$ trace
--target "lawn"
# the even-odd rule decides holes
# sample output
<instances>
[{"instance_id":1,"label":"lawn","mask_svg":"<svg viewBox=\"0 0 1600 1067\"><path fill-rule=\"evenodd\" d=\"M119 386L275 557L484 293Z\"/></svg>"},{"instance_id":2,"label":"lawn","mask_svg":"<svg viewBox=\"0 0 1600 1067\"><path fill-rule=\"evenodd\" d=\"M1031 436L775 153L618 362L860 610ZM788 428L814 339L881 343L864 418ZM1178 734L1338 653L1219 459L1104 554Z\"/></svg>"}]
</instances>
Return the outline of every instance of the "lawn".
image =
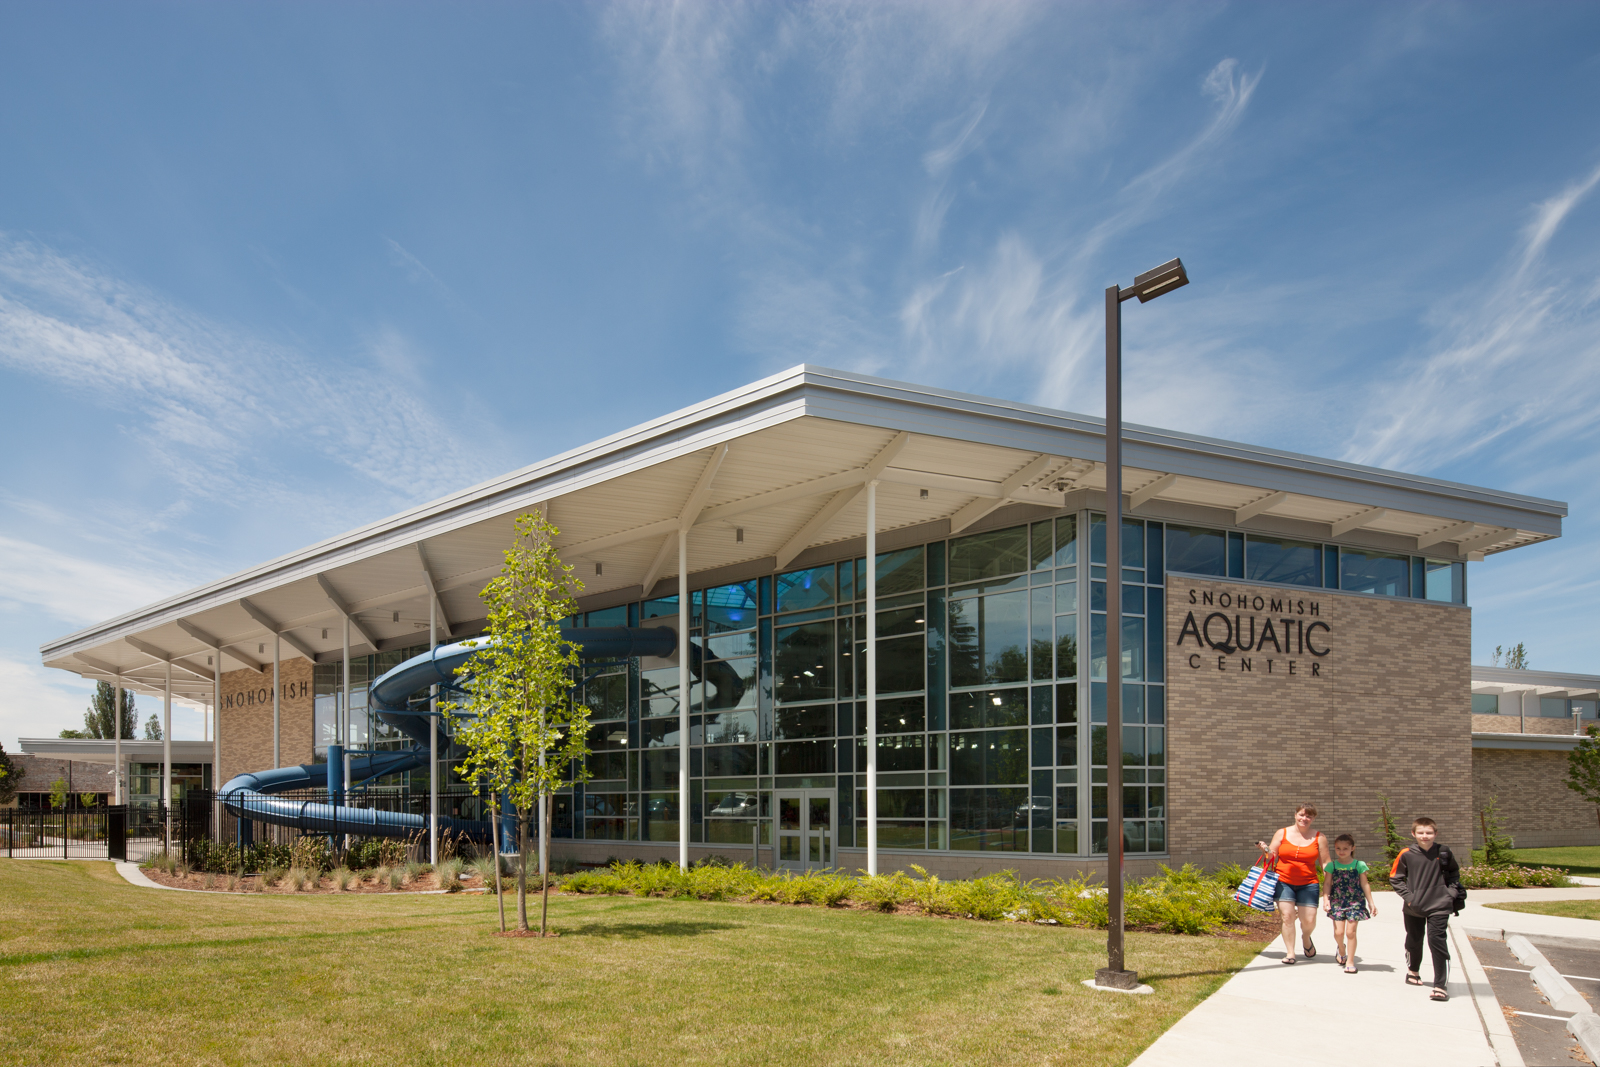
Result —
<instances>
[{"instance_id":1,"label":"lawn","mask_svg":"<svg viewBox=\"0 0 1600 1067\"><path fill-rule=\"evenodd\" d=\"M1129 935L1129 961L1157 991L1151 997L1096 993L1078 984L1103 963L1104 934L1058 927L886 915L854 910L619 897L553 897L551 909L559 940L495 937L494 901L485 895L231 895L170 892L130 886L107 863L12 861L0 864L0 1062L37 1064L474 1063L517 1064L1124 1064L1256 954L1260 941L1150 934Z\"/></svg>"},{"instance_id":2,"label":"lawn","mask_svg":"<svg viewBox=\"0 0 1600 1067\"><path fill-rule=\"evenodd\" d=\"M1516 864L1531 867L1547 866L1561 868L1574 875L1589 877L1600 877L1600 846L1514 849L1512 855ZM1484 854L1482 849L1474 850L1474 862L1482 862Z\"/></svg>"},{"instance_id":3,"label":"lawn","mask_svg":"<svg viewBox=\"0 0 1600 1067\"><path fill-rule=\"evenodd\" d=\"M1570 901L1551 901L1500 903L1488 903L1485 907L1518 912L1540 914L1583 919L1600 920L1600 901L1592 900L1572 900Z\"/></svg>"}]
</instances>

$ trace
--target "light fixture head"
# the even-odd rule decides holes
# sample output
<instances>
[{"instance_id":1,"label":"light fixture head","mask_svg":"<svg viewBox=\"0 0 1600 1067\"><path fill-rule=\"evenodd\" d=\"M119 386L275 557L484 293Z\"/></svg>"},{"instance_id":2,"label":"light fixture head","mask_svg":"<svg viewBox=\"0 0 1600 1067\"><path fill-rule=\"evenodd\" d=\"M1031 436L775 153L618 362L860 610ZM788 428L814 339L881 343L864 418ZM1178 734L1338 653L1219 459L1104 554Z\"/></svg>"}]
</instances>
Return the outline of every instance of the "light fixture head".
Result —
<instances>
[{"instance_id":1,"label":"light fixture head","mask_svg":"<svg viewBox=\"0 0 1600 1067\"><path fill-rule=\"evenodd\" d=\"M603 573L603 564L600 562L595 562L595 575L600 577Z\"/></svg>"},{"instance_id":2,"label":"light fixture head","mask_svg":"<svg viewBox=\"0 0 1600 1067\"><path fill-rule=\"evenodd\" d=\"M925 488L919 490L919 499L927 499L929 496L929 490Z\"/></svg>"},{"instance_id":3,"label":"light fixture head","mask_svg":"<svg viewBox=\"0 0 1600 1067\"><path fill-rule=\"evenodd\" d=\"M399 620L399 613L397 610L392 613L392 621L397 623Z\"/></svg>"},{"instance_id":4,"label":"light fixture head","mask_svg":"<svg viewBox=\"0 0 1600 1067\"><path fill-rule=\"evenodd\" d=\"M1151 270L1136 276L1133 286L1133 294L1143 303L1172 290L1188 284L1189 280L1184 266L1179 258L1175 258Z\"/></svg>"},{"instance_id":5,"label":"light fixture head","mask_svg":"<svg viewBox=\"0 0 1600 1067\"><path fill-rule=\"evenodd\" d=\"M743 527L735 527L736 543L743 543L745 538L745 532Z\"/></svg>"}]
</instances>

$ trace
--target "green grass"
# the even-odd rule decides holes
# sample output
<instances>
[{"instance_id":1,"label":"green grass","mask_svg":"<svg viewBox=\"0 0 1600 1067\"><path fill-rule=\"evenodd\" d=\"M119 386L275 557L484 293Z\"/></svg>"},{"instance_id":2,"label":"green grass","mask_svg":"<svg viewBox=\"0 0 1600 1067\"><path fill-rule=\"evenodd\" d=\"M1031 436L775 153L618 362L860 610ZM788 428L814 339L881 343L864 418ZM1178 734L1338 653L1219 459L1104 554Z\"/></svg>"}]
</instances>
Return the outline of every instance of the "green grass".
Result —
<instances>
[{"instance_id":1,"label":"green grass","mask_svg":"<svg viewBox=\"0 0 1600 1067\"><path fill-rule=\"evenodd\" d=\"M1600 920L1600 901L1587 900L1567 901L1519 902L1511 903L1488 903L1486 907L1510 911L1595 920Z\"/></svg>"},{"instance_id":2,"label":"green grass","mask_svg":"<svg viewBox=\"0 0 1600 1067\"><path fill-rule=\"evenodd\" d=\"M1157 992L1145 998L1095 993L1078 984L1103 962L1104 934L1057 927L887 915L858 910L628 897L552 897L552 920L564 936L550 941L495 937L494 900L483 895L186 895L129 886L106 863L14 861L0 865L0 1060L13 1063L188 1064L318 1063L494 1064L1124 1064L1253 956L1261 942L1151 934L1129 935L1129 962Z\"/></svg>"},{"instance_id":3,"label":"green grass","mask_svg":"<svg viewBox=\"0 0 1600 1067\"><path fill-rule=\"evenodd\" d=\"M1549 866L1563 869L1571 874L1588 877L1600 877L1600 846L1516 849L1512 851L1513 861L1519 865L1531 867ZM1474 850L1474 862L1482 862L1483 850Z\"/></svg>"}]
</instances>

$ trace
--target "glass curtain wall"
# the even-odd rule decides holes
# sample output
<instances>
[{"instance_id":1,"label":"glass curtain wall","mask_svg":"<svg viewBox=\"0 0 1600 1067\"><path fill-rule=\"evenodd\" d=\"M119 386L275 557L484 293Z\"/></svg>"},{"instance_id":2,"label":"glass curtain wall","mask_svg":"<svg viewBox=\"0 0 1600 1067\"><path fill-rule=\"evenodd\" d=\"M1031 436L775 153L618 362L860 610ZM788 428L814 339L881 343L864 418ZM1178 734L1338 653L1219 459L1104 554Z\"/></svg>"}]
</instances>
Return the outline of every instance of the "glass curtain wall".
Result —
<instances>
[{"instance_id":1,"label":"glass curtain wall","mask_svg":"<svg viewBox=\"0 0 1600 1067\"><path fill-rule=\"evenodd\" d=\"M1112 588L1122 597L1123 766L1120 774L1128 852L1159 855L1167 849L1164 586L1170 572L1464 604L1467 579L1463 563L1222 529L1124 519L1121 576L1105 574L1105 516L1083 512L881 553L877 561L879 840L882 849L1017 852L1086 856L1105 853L1107 800L1105 607ZM852 559L691 592L690 797L679 802L679 668L657 660L584 663L572 695L590 711L588 782L572 785L556 800L554 835L596 840L677 843L680 819L689 818L690 839L738 858L757 841L769 847L774 790L828 790L837 797L836 834L841 848L865 845L865 560ZM426 646L352 660L353 743L381 749L408 747L410 740L365 711L369 681ZM579 614L572 625L677 625L676 596ZM341 667L335 662L315 667L317 759L334 736ZM375 784L425 798L427 778L421 770ZM473 792L456 774L445 747L441 779L447 797Z\"/></svg>"}]
</instances>

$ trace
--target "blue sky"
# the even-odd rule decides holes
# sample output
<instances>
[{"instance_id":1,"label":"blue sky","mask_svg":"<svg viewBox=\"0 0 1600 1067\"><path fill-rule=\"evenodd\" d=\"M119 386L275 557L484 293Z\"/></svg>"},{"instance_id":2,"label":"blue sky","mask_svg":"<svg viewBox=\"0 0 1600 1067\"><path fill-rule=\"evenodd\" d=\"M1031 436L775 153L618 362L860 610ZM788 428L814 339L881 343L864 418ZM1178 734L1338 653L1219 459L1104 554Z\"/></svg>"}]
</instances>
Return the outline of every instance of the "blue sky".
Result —
<instances>
[{"instance_id":1,"label":"blue sky","mask_svg":"<svg viewBox=\"0 0 1600 1067\"><path fill-rule=\"evenodd\" d=\"M1129 419L1569 501L1565 537L1472 566L1476 662L1498 645L1526 641L1535 667L1600 673L1591 606L1600 595L1600 250L1600 9L1592 5L695 4L586 5L0 5L0 374L8 416L0 426L0 743L79 724L87 686L38 664L41 641L802 361L1101 413L1102 288L1180 254L1194 284L1125 318ZM178 714L178 736L198 736L199 716Z\"/></svg>"}]
</instances>

